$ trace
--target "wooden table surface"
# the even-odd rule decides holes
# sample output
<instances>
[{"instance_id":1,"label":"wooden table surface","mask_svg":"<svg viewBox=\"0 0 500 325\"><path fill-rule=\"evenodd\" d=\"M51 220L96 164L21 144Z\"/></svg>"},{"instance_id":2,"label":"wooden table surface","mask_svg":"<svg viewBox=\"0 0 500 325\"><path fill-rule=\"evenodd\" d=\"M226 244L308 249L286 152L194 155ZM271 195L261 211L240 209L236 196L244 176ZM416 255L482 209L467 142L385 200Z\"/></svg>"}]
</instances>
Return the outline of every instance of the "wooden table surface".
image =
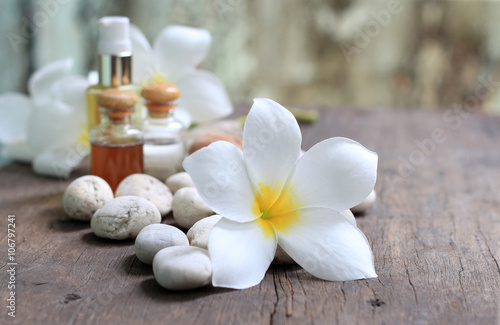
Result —
<instances>
[{"instance_id":1,"label":"wooden table surface","mask_svg":"<svg viewBox=\"0 0 500 325\"><path fill-rule=\"evenodd\" d=\"M69 220L62 209L62 195L69 181L86 173L85 164L67 181L35 176L28 165L12 164L0 169L1 287L0 319L2 324L311 324L500 324L500 118L452 111L359 111L344 109L320 109L321 117L315 124L301 125L305 149L328 137L343 136L353 138L379 154L378 198L374 208L356 220L372 245L378 278L346 282L328 282L316 279L297 266L271 267L260 285L241 291L209 287L183 292L174 292L163 289L154 280L151 268L135 259L133 241L115 242L94 237L88 223ZM9 214L15 215L16 235L16 318L7 316L8 281L7 228Z\"/></svg>"}]
</instances>

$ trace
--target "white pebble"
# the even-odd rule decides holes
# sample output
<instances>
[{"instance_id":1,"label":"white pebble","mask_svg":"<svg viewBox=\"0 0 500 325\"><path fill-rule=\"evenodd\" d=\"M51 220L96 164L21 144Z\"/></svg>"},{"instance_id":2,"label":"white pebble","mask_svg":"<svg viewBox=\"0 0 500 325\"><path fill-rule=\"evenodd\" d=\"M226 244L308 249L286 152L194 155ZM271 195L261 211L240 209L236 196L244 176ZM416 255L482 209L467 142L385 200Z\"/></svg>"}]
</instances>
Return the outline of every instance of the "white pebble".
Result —
<instances>
[{"instance_id":1,"label":"white pebble","mask_svg":"<svg viewBox=\"0 0 500 325\"><path fill-rule=\"evenodd\" d=\"M238 122L234 120L220 120L211 124L200 126L195 127L188 132L185 139L186 148L191 148L192 144L194 143L195 139L208 133L215 132L223 133L231 135L238 138L241 138L243 133L243 129L242 125Z\"/></svg>"},{"instance_id":2,"label":"white pebble","mask_svg":"<svg viewBox=\"0 0 500 325\"><path fill-rule=\"evenodd\" d=\"M376 200L376 194L375 190L371 190L373 191L368 195L368 197L364 199L361 203L350 209L354 213L363 213L367 211L373 205Z\"/></svg>"},{"instance_id":3,"label":"white pebble","mask_svg":"<svg viewBox=\"0 0 500 325\"><path fill-rule=\"evenodd\" d=\"M197 221L214 214L212 210L206 206L202 199L195 188L186 187L180 189L175 193L172 204L173 216L180 227L187 229L191 228Z\"/></svg>"},{"instance_id":4,"label":"white pebble","mask_svg":"<svg viewBox=\"0 0 500 325\"><path fill-rule=\"evenodd\" d=\"M174 195L180 188L189 187L195 187L195 186L190 176L187 172L181 172L173 175L167 178L165 182L168 187Z\"/></svg>"},{"instance_id":5,"label":"white pebble","mask_svg":"<svg viewBox=\"0 0 500 325\"><path fill-rule=\"evenodd\" d=\"M153 260L153 271L156 281L163 287L170 290L187 290L201 287L210 283L212 275L212 264L207 250L196 247L188 246L171 246L163 249L156 254Z\"/></svg>"},{"instance_id":6,"label":"white pebble","mask_svg":"<svg viewBox=\"0 0 500 325\"><path fill-rule=\"evenodd\" d=\"M146 199L134 196L121 196L108 202L100 209L95 212L91 220L91 226L93 233L99 237L119 240L129 238L135 238L142 229L148 225L153 224L161 223L161 215L155 205Z\"/></svg>"},{"instance_id":7,"label":"white pebble","mask_svg":"<svg viewBox=\"0 0 500 325\"><path fill-rule=\"evenodd\" d=\"M115 193L115 197L126 196L136 196L144 198L152 202L159 210L163 217L171 211L173 195L167 186L162 182L156 178L145 174L132 174L123 179L118 186Z\"/></svg>"},{"instance_id":8,"label":"white pebble","mask_svg":"<svg viewBox=\"0 0 500 325\"><path fill-rule=\"evenodd\" d=\"M79 220L90 221L93 214L107 202L113 199L113 191L107 182L103 179L97 176L87 175L78 178L71 182L64 192L63 199L63 206L67 215L71 218Z\"/></svg>"},{"instance_id":9,"label":"white pebble","mask_svg":"<svg viewBox=\"0 0 500 325\"><path fill-rule=\"evenodd\" d=\"M208 240L209 234L214 225L219 221L222 217L218 215L213 215L202 219L197 222L191 227L187 233L187 237L192 247L193 246L199 247L201 248L208 249Z\"/></svg>"},{"instance_id":10,"label":"white pebble","mask_svg":"<svg viewBox=\"0 0 500 325\"><path fill-rule=\"evenodd\" d=\"M185 234L179 228L164 224L152 224L143 228L139 233L135 241L135 253L138 259L143 263L151 265L154 257L161 249L172 246L189 246L189 241Z\"/></svg>"}]
</instances>

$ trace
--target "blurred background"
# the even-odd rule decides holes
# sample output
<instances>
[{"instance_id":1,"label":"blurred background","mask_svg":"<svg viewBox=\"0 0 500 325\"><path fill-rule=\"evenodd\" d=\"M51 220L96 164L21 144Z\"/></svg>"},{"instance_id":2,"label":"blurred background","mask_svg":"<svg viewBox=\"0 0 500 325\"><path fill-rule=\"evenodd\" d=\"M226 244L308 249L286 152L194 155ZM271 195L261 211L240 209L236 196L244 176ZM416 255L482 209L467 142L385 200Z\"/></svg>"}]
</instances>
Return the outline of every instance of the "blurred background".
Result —
<instances>
[{"instance_id":1,"label":"blurred background","mask_svg":"<svg viewBox=\"0 0 500 325\"><path fill-rule=\"evenodd\" d=\"M34 70L49 62L68 57L75 59L75 72L85 75L94 68L97 42L97 20L105 15L125 15L142 30L151 43L162 28L171 24L182 24L209 29L213 38L212 48L202 68L213 71L224 83L233 102L250 105L253 97L269 97L281 103L306 107L321 105L362 108L406 108L439 109L462 105L473 95L475 109L500 115L500 91L495 91L500 85L500 2L487 1L337 0L127 0L1 0L0 5L0 72L0 93L11 91L26 92L27 79Z\"/></svg>"}]
</instances>

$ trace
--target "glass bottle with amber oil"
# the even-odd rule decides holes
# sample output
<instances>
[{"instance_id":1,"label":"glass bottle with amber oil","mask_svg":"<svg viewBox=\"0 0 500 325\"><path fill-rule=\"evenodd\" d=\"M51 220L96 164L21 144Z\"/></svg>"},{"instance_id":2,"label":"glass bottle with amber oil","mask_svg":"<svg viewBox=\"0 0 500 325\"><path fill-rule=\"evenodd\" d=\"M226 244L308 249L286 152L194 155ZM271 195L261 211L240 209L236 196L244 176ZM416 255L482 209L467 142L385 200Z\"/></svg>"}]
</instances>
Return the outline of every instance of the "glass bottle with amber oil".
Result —
<instances>
[{"instance_id":1,"label":"glass bottle with amber oil","mask_svg":"<svg viewBox=\"0 0 500 325\"><path fill-rule=\"evenodd\" d=\"M99 80L97 84L89 87L86 93L88 121L88 125L89 131L100 123L101 116L97 100L97 96L104 90L110 88L118 88L137 92L137 87L132 82L132 44L130 38L130 23L128 17L110 16L108 17L102 17L99 21L98 38L98 46L97 67ZM134 123L138 121L142 118L141 113L142 104L136 106L133 116Z\"/></svg>"},{"instance_id":2,"label":"glass bottle with amber oil","mask_svg":"<svg viewBox=\"0 0 500 325\"><path fill-rule=\"evenodd\" d=\"M144 139L142 131L131 124L131 115L138 98L134 92L118 89L108 89L100 93L97 100L100 107L101 117L100 125L92 129L90 133L91 149L91 165L90 174L99 176L106 180L114 191L120 182L130 174L143 172L143 149Z\"/></svg>"},{"instance_id":3,"label":"glass bottle with amber oil","mask_svg":"<svg viewBox=\"0 0 500 325\"><path fill-rule=\"evenodd\" d=\"M182 123L175 118L174 111L176 105L175 101L180 95L179 90L176 86L165 83L152 83L143 87L141 94L145 101L145 105L147 109L148 116L144 124L144 135L145 139L144 150L144 161L145 173L164 181L168 177L173 174L182 171L182 163L185 157L185 149L183 136L185 129Z\"/></svg>"}]
</instances>

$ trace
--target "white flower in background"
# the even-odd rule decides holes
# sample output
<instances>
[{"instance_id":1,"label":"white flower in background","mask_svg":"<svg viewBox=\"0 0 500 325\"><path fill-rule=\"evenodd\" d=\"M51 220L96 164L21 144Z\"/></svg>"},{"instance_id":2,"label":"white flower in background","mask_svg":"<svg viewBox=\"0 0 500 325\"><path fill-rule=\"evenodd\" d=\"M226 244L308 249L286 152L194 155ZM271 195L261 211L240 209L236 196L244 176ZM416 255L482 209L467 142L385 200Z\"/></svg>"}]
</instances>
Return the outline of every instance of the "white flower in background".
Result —
<instances>
[{"instance_id":1,"label":"white flower in background","mask_svg":"<svg viewBox=\"0 0 500 325\"><path fill-rule=\"evenodd\" d=\"M0 95L0 141L3 145L2 156L24 162L31 162L35 172L44 175L66 178L88 153L88 146L86 136L86 111L85 90L89 85L85 76L69 75L74 62L70 59L53 62L44 66L33 73L29 80L28 85L29 96L19 93L7 93Z\"/></svg>"},{"instance_id":2,"label":"white flower in background","mask_svg":"<svg viewBox=\"0 0 500 325\"><path fill-rule=\"evenodd\" d=\"M316 144L300 158L301 136L299 126L291 113L276 102L266 99L256 99L245 122L243 137L243 151L228 142L216 142L205 148L199 150L186 158L183 165L192 178L205 203L214 211L223 217L214 227L210 234L208 247L213 264L213 285L240 289L256 285L260 282L274 257L278 243L301 267L315 276L326 280L341 281L376 277L371 249L363 233L345 217L340 212L355 206L368 196L375 184L377 171L377 155L352 140L344 138L331 138Z\"/></svg>"},{"instance_id":3,"label":"white flower in background","mask_svg":"<svg viewBox=\"0 0 500 325\"><path fill-rule=\"evenodd\" d=\"M180 97L178 101L179 114L184 110L188 111L193 122L200 123L208 122L228 116L232 113L233 107L226 92L225 87L215 75L207 71L198 68L207 55L211 45L211 35L207 30L177 25L167 27L162 30L157 37L152 48L146 38L138 28L131 25L131 37L133 48L133 77L136 82L149 82L153 80L170 81L180 89Z\"/></svg>"}]
</instances>

